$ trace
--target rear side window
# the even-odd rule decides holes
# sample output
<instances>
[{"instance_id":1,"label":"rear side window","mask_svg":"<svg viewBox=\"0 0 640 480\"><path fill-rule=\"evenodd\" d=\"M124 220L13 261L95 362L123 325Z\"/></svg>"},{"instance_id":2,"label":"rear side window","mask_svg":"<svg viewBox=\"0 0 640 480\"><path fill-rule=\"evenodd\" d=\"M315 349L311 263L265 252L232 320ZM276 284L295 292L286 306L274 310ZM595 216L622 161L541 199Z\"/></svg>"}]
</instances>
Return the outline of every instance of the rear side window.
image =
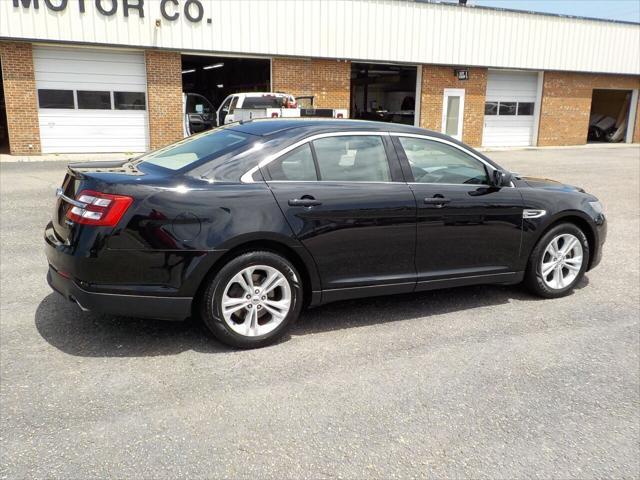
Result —
<instances>
[{"instance_id":1,"label":"rear side window","mask_svg":"<svg viewBox=\"0 0 640 480\"><path fill-rule=\"evenodd\" d=\"M284 103L284 97L270 96L251 96L245 97L241 107L243 109L252 109L275 108L281 108Z\"/></svg>"},{"instance_id":2,"label":"rear side window","mask_svg":"<svg viewBox=\"0 0 640 480\"><path fill-rule=\"evenodd\" d=\"M279 181L317 181L315 165L310 145L307 143L278 158L267 166L267 170L272 180Z\"/></svg>"},{"instance_id":3,"label":"rear side window","mask_svg":"<svg viewBox=\"0 0 640 480\"><path fill-rule=\"evenodd\" d=\"M213 159L247 145L254 136L231 130L214 130L193 136L146 155L139 157L139 161L173 170L179 170L205 159Z\"/></svg>"},{"instance_id":4,"label":"rear side window","mask_svg":"<svg viewBox=\"0 0 640 480\"><path fill-rule=\"evenodd\" d=\"M316 154L321 181L338 181L385 182L391 179L388 161L382 139L378 136L340 136L317 139L313 143Z\"/></svg>"}]
</instances>

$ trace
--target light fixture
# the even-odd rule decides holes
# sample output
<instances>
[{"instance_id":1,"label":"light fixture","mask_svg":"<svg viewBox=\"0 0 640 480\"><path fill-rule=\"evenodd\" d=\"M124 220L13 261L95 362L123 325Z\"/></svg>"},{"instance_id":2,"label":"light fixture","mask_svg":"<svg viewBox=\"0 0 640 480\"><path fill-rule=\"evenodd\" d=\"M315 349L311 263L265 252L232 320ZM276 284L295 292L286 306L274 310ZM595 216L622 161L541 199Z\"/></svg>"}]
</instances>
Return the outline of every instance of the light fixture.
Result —
<instances>
[{"instance_id":1,"label":"light fixture","mask_svg":"<svg viewBox=\"0 0 640 480\"><path fill-rule=\"evenodd\" d=\"M190 69L186 70L184 70L183 69L182 74L187 74L192 73L196 71L195 69Z\"/></svg>"},{"instance_id":2,"label":"light fixture","mask_svg":"<svg viewBox=\"0 0 640 480\"><path fill-rule=\"evenodd\" d=\"M222 88L225 86L223 84L219 84L218 83L217 88Z\"/></svg>"},{"instance_id":3,"label":"light fixture","mask_svg":"<svg viewBox=\"0 0 640 480\"><path fill-rule=\"evenodd\" d=\"M217 64L208 65L203 67L203 70L208 70L213 69L220 68L224 66L224 63L215 63Z\"/></svg>"}]
</instances>

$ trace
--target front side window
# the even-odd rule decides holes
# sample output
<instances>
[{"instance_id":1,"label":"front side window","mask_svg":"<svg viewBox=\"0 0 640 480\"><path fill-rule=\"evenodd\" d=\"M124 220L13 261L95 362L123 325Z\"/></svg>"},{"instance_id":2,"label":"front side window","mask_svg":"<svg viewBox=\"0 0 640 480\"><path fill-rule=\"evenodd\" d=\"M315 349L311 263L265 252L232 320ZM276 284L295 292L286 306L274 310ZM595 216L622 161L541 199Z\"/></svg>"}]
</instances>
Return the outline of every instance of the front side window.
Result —
<instances>
[{"instance_id":1,"label":"front side window","mask_svg":"<svg viewBox=\"0 0 640 480\"><path fill-rule=\"evenodd\" d=\"M46 109L74 109L74 95L73 90L38 89L39 108Z\"/></svg>"},{"instance_id":2,"label":"front side window","mask_svg":"<svg viewBox=\"0 0 640 480\"><path fill-rule=\"evenodd\" d=\"M206 115L211 114L213 109L211 103L204 97L200 95L196 94L188 94L187 99L186 114L204 114Z\"/></svg>"},{"instance_id":3,"label":"front side window","mask_svg":"<svg viewBox=\"0 0 640 480\"><path fill-rule=\"evenodd\" d=\"M485 185L489 184L486 168L482 163L455 147L440 142L409 137L398 137L404 150L410 165L416 183L464 184Z\"/></svg>"},{"instance_id":4,"label":"front side window","mask_svg":"<svg viewBox=\"0 0 640 480\"><path fill-rule=\"evenodd\" d=\"M272 180L281 181L316 181L317 178L314 160L310 145L307 143L296 148L290 152L278 158L267 166L268 173Z\"/></svg>"},{"instance_id":5,"label":"front side window","mask_svg":"<svg viewBox=\"0 0 640 480\"><path fill-rule=\"evenodd\" d=\"M172 170L178 170L187 167L207 158L212 159L223 155L248 144L253 136L230 130L223 130L217 129L187 138L164 148L139 157L139 161L155 165Z\"/></svg>"},{"instance_id":6,"label":"front side window","mask_svg":"<svg viewBox=\"0 0 640 480\"><path fill-rule=\"evenodd\" d=\"M78 90L77 95L78 109L102 109L111 110L111 96L109 91L82 91Z\"/></svg>"},{"instance_id":7,"label":"front side window","mask_svg":"<svg viewBox=\"0 0 640 480\"><path fill-rule=\"evenodd\" d=\"M387 182L391 180L389 166L383 142L381 136L340 136L323 138L314 141L313 144L316 154L321 181L328 181Z\"/></svg>"}]
</instances>

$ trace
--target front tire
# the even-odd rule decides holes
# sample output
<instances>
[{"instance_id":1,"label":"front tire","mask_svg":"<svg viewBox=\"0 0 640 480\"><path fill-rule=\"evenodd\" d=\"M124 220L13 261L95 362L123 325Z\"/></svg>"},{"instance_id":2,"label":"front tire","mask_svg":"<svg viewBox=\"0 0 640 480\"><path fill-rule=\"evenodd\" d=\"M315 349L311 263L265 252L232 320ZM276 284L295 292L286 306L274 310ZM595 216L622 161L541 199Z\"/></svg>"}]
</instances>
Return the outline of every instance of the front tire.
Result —
<instances>
[{"instance_id":1,"label":"front tire","mask_svg":"<svg viewBox=\"0 0 640 480\"><path fill-rule=\"evenodd\" d=\"M557 298L565 296L571 293L575 286L583 277L588 265L590 252L588 241L583 231L575 225L570 223L562 223L552 228L542 236L531 253L524 282L532 292L544 298Z\"/></svg>"},{"instance_id":2,"label":"front tire","mask_svg":"<svg viewBox=\"0 0 640 480\"><path fill-rule=\"evenodd\" d=\"M256 251L242 254L228 262L209 282L203 294L202 313L203 322L220 342L238 348L259 348L273 343L283 336L298 317L302 308L303 290L300 277L293 264L280 255L266 251Z\"/></svg>"}]
</instances>

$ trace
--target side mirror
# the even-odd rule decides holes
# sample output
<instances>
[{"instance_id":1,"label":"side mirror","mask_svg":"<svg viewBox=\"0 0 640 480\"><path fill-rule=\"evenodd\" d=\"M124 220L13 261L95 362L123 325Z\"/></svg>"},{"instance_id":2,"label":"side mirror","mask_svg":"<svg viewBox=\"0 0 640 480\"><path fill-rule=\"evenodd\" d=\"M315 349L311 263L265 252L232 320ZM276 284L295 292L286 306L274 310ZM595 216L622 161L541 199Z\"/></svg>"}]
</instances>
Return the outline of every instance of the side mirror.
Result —
<instances>
[{"instance_id":1,"label":"side mirror","mask_svg":"<svg viewBox=\"0 0 640 480\"><path fill-rule=\"evenodd\" d=\"M492 186L496 187L509 186L512 180L513 176L511 173L500 170L494 170L492 177Z\"/></svg>"}]
</instances>

